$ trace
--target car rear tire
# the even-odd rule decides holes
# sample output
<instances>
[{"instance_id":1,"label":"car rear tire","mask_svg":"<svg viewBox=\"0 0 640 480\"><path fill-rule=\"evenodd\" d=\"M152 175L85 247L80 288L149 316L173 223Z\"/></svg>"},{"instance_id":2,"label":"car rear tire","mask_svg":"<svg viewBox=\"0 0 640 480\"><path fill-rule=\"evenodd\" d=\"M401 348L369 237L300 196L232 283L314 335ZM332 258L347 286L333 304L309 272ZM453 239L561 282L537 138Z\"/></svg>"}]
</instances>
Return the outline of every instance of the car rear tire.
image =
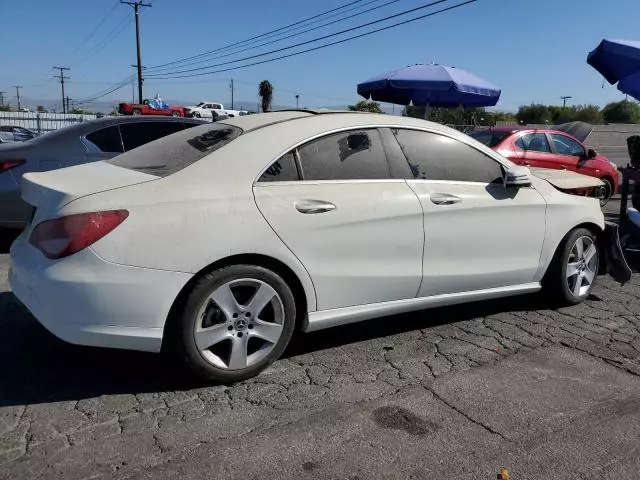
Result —
<instances>
[{"instance_id":1,"label":"car rear tire","mask_svg":"<svg viewBox=\"0 0 640 480\"><path fill-rule=\"evenodd\" d=\"M201 118L201 114L199 112L195 112L197 113L194 113L194 116L197 118Z\"/></svg>"},{"instance_id":2,"label":"car rear tire","mask_svg":"<svg viewBox=\"0 0 640 480\"><path fill-rule=\"evenodd\" d=\"M600 199L600 206L603 207L607 205L613 195L613 183L611 179L605 177L600 179L604 184L604 190L603 195Z\"/></svg>"},{"instance_id":3,"label":"car rear tire","mask_svg":"<svg viewBox=\"0 0 640 480\"><path fill-rule=\"evenodd\" d=\"M567 234L558 249L543 281L543 291L558 303L565 306L579 304L589 297L594 286L599 269L600 251L598 240L592 231L584 228L577 228Z\"/></svg>"},{"instance_id":4,"label":"car rear tire","mask_svg":"<svg viewBox=\"0 0 640 480\"><path fill-rule=\"evenodd\" d=\"M176 331L178 335L178 352L190 370L204 380L222 383L232 383L255 376L280 357L293 335L296 318L296 307L292 291L284 280L270 269L252 265L234 265L217 270L202 277L195 284L187 300Z\"/></svg>"},{"instance_id":5,"label":"car rear tire","mask_svg":"<svg viewBox=\"0 0 640 480\"><path fill-rule=\"evenodd\" d=\"M142 115L142 114L141 110L137 109L133 109L132 114L134 116L138 116Z\"/></svg>"}]
</instances>

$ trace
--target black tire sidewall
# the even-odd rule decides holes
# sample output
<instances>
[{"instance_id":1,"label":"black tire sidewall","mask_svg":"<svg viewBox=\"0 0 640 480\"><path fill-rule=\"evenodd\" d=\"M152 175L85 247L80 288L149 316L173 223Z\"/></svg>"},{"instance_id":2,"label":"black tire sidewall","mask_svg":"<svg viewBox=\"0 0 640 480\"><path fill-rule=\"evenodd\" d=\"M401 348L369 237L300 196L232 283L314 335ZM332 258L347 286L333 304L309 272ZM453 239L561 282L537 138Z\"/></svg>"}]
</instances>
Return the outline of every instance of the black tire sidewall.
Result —
<instances>
[{"instance_id":1,"label":"black tire sidewall","mask_svg":"<svg viewBox=\"0 0 640 480\"><path fill-rule=\"evenodd\" d=\"M607 186L607 196L604 198L600 200L600 206L602 207L606 206L612 197L614 192L613 193L614 186L612 181L607 178L602 178L601 181L605 183Z\"/></svg>"},{"instance_id":2,"label":"black tire sidewall","mask_svg":"<svg viewBox=\"0 0 640 480\"><path fill-rule=\"evenodd\" d=\"M190 370L199 377L206 380L224 383L230 383L246 379L256 375L280 357L286 348L291 338L295 328L296 312L295 300L291 289L281 277L272 271L263 267L248 265L236 265L220 269L204 276L197 282L187 300L184 311L180 319L179 330L178 349ZM215 366L204 359L195 343L194 329L197 314L207 297L223 284L241 278L249 278L262 281L270 285L279 295L284 307L284 325L282 334L279 340L268 356L256 364L241 370L225 370Z\"/></svg>"},{"instance_id":3,"label":"black tire sidewall","mask_svg":"<svg viewBox=\"0 0 640 480\"><path fill-rule=\"evenodd\" d=\"M554 273L559 276L554 282L556 286L560 288L560 299L565 303L572 305L580 303L590 296L597 277L597 273L589 289L585 295L577 297L571 292L567 284L566 277L566 273L569 256L574 245L578 238L586 236L592 239L597 250L598 260L598 271L600 263L602 260L602 254L596 237L591 230L583 228L573 229L566 237L563 244L561 253L557 260L560 264Z\"/></svg>"}]
</instances>

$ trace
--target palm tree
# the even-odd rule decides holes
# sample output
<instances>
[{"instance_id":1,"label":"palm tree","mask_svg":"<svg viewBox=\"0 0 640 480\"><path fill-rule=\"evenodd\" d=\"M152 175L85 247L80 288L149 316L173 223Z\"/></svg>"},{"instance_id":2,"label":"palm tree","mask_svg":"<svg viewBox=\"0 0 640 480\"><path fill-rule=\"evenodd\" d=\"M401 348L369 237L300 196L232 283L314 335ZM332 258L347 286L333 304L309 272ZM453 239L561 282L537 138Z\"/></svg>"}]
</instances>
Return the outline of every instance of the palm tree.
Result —
<instances>
[{"instance_id":1,"label":"palm tree","mask_svg":"<svg viewBox=\"0 0 640 480\"><path fill-rule=\"evenodd\" d=\"M262 112L267 112L271 109L271 105L273 97L273 87L269 81L263 80L259 85L259 95L261 99Z\"/></svg>"}]
</instances>

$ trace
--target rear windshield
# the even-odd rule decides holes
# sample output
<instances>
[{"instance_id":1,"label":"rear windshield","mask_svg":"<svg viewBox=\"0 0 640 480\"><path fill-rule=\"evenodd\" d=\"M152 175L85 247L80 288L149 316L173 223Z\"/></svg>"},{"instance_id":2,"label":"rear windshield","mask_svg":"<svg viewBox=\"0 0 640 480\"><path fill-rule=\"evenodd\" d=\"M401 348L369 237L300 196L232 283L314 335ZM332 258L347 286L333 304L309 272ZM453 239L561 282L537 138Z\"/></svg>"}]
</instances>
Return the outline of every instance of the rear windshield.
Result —
<instances>
[{"instance_id":1,"label":"rear windshield","mask_svg":"<svg viewBox=\"0 0 640 480\"><path fill-rule=\"evenodd\" d=\"M478 131L470 133L469 135L476 140L491 148L492 148L499 144L507 137L511 134L511 132L505 131L496 131L486 130L484 131Z\"/></svg>"},{"instance_id":2,"label":"rear windshield","mask_svg":"<svg viewBox=\"0 0 640 480\"><path fill-rule=\"evenodd\" d=\"M160 177L165 177L185 168L232 141L242 134L242 129L237 127L220 123L211 123L190 128L161 138L146 144L106 161L117 166L146 173Z\"/></svg>"}]
</instances>

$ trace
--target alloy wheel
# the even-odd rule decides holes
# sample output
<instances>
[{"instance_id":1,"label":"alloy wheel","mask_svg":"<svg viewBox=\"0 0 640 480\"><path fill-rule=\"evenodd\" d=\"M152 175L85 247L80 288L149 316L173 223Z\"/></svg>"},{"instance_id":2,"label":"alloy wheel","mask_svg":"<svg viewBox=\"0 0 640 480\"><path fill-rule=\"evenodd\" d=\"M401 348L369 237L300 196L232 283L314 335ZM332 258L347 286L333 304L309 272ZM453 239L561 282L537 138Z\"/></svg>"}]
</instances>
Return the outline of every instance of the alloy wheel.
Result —
<instances>
[{"instance_id":1,"label":"alloy wheel","mask_svg":"<svg viewBox=\"0 0 640 480\"><path fill-rule=\"evenodd\" d=\"M251 366L261 361L273 350L283 333L285 313L282 300L274 288L265 282L255 279L240 279L227 282L217 288L206 298L197 314L194 331L195 342L200 353L206 361L219 368L227 370L240 370Z\"/></svg>"},{"instance_id":2,"label":"alloy wheel","mask_svg":"<svg viewBox=\"0 0 640 480\"><path fill-rule=\"evenodd\" d=\"M599 263L598 249L593 239L587 236L581 236L576 241L572 247L569 255L566 270L566 275L567 287L574 297L581 297L587 295L591 288L597 274Z\"/></svg>"}]
</instances>

